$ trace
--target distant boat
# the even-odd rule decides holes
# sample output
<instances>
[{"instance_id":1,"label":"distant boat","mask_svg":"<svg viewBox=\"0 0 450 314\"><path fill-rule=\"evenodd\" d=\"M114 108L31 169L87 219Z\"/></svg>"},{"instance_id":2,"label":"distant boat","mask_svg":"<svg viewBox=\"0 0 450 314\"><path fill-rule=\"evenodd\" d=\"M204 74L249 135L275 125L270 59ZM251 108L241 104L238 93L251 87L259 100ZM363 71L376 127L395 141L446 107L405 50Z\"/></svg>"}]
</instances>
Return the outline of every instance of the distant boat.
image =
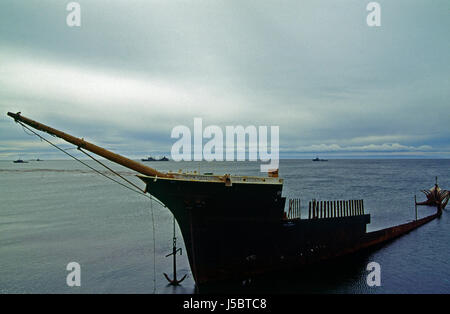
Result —
<instances>
[{"instance_id":1,"label":"distant boat","mask_svg":"<svg viewBox=\"0 0 450 314\"><path fill-rule=\"evenodd\" d=\"M321 159L318 157L315 158L311 160L314 161L327 161L329 160L323 159Z\"/></svg>"},{"instance_id":2,"label":"distant boat","mask_svg":"<svg viewBox=\"0 0 450 314\"><path fill-rule=\"evenodd\" d=\"M144 158L146 159L142 159L140 160L146 162L149 161L169 161L169 159L168 158L164 156L165 157L159 158L161 159L156 159L152 157Z\"/></svg>"},{"instance_id":3,"label":"distant boat","mask_svg":"<svg viewBox=\"0 0 450 314\"><path fill-rule=\"evenodd\" d=\"M28 163L28 162L21 159L19 159L12 162L16 163Z\"/></svg>"}]
</instances>

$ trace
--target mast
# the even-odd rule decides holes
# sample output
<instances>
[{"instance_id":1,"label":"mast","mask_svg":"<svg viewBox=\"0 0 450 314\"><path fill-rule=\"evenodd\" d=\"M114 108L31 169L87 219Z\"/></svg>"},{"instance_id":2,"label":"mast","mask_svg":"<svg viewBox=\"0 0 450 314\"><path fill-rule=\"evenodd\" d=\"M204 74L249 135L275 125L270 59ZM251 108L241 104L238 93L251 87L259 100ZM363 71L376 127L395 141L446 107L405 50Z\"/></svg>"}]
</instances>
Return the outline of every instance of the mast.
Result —
<instances>
[{"instance_id":1,"label":"mast","mask_svg":"<svg viewBox=\"0 0 450 314\"><path fill-rule=\"evenodd\" d=\"M78 138L35 121L21 115L20 112L16 113L7 112L7 115L13 118L17 122L21 122L31 127L62 139L78 147L96 154L116 163L145 175L149 176L168 177L172 177L172 175L160 172L152 168L120 155L88 142L83 139Z\"/></svg>"}]
</instances>

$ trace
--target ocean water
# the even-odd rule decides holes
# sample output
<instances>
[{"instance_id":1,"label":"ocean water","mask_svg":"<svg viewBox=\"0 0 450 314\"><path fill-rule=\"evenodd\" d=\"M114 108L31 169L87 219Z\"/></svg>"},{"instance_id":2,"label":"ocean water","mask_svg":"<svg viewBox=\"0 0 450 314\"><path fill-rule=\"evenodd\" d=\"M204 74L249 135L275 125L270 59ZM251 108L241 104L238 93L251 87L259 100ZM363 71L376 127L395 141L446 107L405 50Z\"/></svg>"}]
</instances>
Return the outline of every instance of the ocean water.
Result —
<instances>
[{"instance_id":1,"label":"ocean water","mask_svg":"<svg viewBox=\"0 0 450 314\"><path fill-rule=\"evenodd\" d=\"M189 275L180 287L169 287L162 273L172 274L172 259L164 257L172 250L172 217L167 209L102 177L75 161L56 161L31 161L25 164L15 164L10 161L0 161L0 293L195 293L195 288L186 255L178 256L178 275ZM450 212L446 210L441 217L398 239L376 249L309 268L297 273L256 278L251 284L239 288L217 285L211 292L280 293L450 293ZM330 160L326 162L313 162L309 160L281 160L280 175L285 181L283 192L285 197L300 198L304 205L313 198L325 200L342 199L364 199L366 211L372 214L368 232L414 220L414 194L422 201L425 197L419 190L431 188L437 175L442 188L450 188L450 160L397 160ZM259 163L249 162L184 162L153 162L148 164L160 170L177 170L254 175L259 175ZM369 262L378 262L381 267L381 287L369 287L366 283L367 272L366 267ZM66 282L68 262L78 262L81 267L81 287L68 287ZM106 163L137 184L145 187L132 171L117 165ZM435 208L419 207L419 218L434 213ZM178 230L178 245L184 248L181 236ZM152 209L154 214L155 239L152 228ZM96 162L88 161L90 165L97 167ZM306 216L306 208L301 209Z\"/></svg>"}]
</instances>

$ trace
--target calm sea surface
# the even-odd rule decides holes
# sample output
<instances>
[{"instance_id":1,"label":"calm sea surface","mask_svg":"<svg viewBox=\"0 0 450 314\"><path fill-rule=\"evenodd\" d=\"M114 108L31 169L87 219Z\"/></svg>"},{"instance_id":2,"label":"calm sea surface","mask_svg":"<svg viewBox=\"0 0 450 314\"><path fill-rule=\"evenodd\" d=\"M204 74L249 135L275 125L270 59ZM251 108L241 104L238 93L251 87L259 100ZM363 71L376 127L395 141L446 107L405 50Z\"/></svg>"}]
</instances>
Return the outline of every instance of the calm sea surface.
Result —
<instances>
[{"instance_id":1,"label":"calm sea surface","mask_svg":"<svg viewBox=\"0 0 450 314\"><path fill-rule=\"evenodd\" d=\"M179 275L189 274L181 287L169 287L162 273L172 273L171 258L163 257L171 251L172 239L172 215L159 205L96 174L75 161L31 161L25 164L15 164L10 161L0 161L0 293L153 293L155 287L156 293L194 293L194 285L186 254L178 257ZM254 280L250 286L241 288L244 292L295 293L450 293L450 211L444 211L442 217L376 250L318 266L299 273ZM287 197L301 198L304 205L313 198L326 200L339 199L364 199L366 209L372 216L368 231L375 230L407 222L414 218L414 194L422 201L425 197L419 190L431 188L437 175L442 188L450 189L450 160L330 160L326 162L313 162L309 160L282 160L280 166L280 176L285 179L283 194ZM259 163L243 162L230 163L224 162L207 163L203 162L176 163L172 162L154 162L148 164L161 170L177 170L254 175L259 175ZM70 288L66 284L66 265L73 260L81 265L81 287ZM366 286L367 264L374 261L381 265L381 287ZM108 163L127 177L143 187L142 182L127 169ZM156 253L153 248L151 207L154 211ZM423 217L434 212L433 208L419 207L419 216ZM236 292L236 287L218 286L215 291ZM179 245L184 246L179 232Z\"/></svg>"}]
</instances>

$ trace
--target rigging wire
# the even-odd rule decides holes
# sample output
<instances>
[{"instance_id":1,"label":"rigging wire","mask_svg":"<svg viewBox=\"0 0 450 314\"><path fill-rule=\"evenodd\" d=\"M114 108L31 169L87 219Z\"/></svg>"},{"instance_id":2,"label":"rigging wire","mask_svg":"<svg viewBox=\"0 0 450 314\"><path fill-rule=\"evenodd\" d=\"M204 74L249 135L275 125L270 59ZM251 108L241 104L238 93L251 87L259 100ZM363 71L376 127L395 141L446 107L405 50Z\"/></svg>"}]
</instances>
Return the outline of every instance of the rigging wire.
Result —
<instances>
[{"instance_id":1,"label":"rigging wire","mask_svg":"<svg viewBox=\"0 0 450 314\"><path fill-rule=\"evenodd\" d=\"M114 170L109 167L100 161L95 158L91 155L85 151L80 147L78 147L78 150L85 154L85 155L89 157L98 163L102 166L109 170L114 174L118 176L125 181L136 188L138 190L144 194L145 194L145 191L127 179Z\"/></svg>"},{"instance_id":2,"label":"rigging wire","mask_svg":"<svg viewBox=\"0 0 450 314\"><path fill-rule=\"evenodd\" d=\"M78 147L78 151L79 150L86 155L113 173L118 176L141 192L146 196L146 192L132 182L127 179L94 157L82 149L83 148ZM154 274L153 279L153 294L156 294L156 245L154 240L153 242L153 270ZM153 239L156 239L155 230L154 216L153 205L153 198L149 196L150 200L150 208L152 225ZM160 202L160 204L164 206L165 208L165 205Z\"/></svg>"},{"instance_id":3,"label":"rigging wire","mask_svg":"<svg viewBox=\"0 0 450 314\"><path fill-rule=\"evenodd\" d=\"M156 244L155 225L154 212L153 207L153 203L151 199L150 202L150 208L152 225L153 239L154 239L153 244L153 274L154 272L153 281L153 294L156 294Z\"/></svg>"},{"instance_id":4,"label":"rigging wire","mask_svg":"<svg viewBox=\"0 0 450 314\"><path fill-rule=\"evenodd\" d=\"M106 175L100 171L92 167L78 158L71 154L66 151L73 148L63 149L51 142L22 123L16 120L15 122L21 125L25 133L30 136L35 135L42 141L43 140L52 146L84 165L98 174L108 179L113 181L126 188L134 192L146 197L150 199L150 208L152 224L153 242L153 294L157 293L156 292L156 243L155 226L153 205L153 201L157 201L161 206L166 207L162 202L150 195L147 195L145 191L118 173L95 158L79 147L77 149L116 175L118 176L131 185L136 188L136 190L113 178ZM30 131L34 134L30 134L25 131L25 129Z\"/></svg>"},{"instance_id":5,"label":"rigging wire","mask_svg":"<svg viewBox=\"0 0 450 314\"><path fill-rule=\"evenodd\" d=\"M113 181L126 188L141 195L157 202L162 206L166 208L166 205L161 202L161 201L150 195L147 195L144 190L143 190L104 164L99 161L79 147L77 148L82 152L97 162L110 171L124 180L128 183L134 186L137 190L133 189L119 181L118 181L113 178L106 175L105 174L89 165L73 155L66 151L74 148L63 149L48 140L21 123L20 121L15 121L25 128L30 131L35 135L39 137L40 139L45 141L49 144L75 160L79 162L95 172L103 176L108 179ZM32 134L25 133L32 136Z\"/></svg>"}]
</instances>

